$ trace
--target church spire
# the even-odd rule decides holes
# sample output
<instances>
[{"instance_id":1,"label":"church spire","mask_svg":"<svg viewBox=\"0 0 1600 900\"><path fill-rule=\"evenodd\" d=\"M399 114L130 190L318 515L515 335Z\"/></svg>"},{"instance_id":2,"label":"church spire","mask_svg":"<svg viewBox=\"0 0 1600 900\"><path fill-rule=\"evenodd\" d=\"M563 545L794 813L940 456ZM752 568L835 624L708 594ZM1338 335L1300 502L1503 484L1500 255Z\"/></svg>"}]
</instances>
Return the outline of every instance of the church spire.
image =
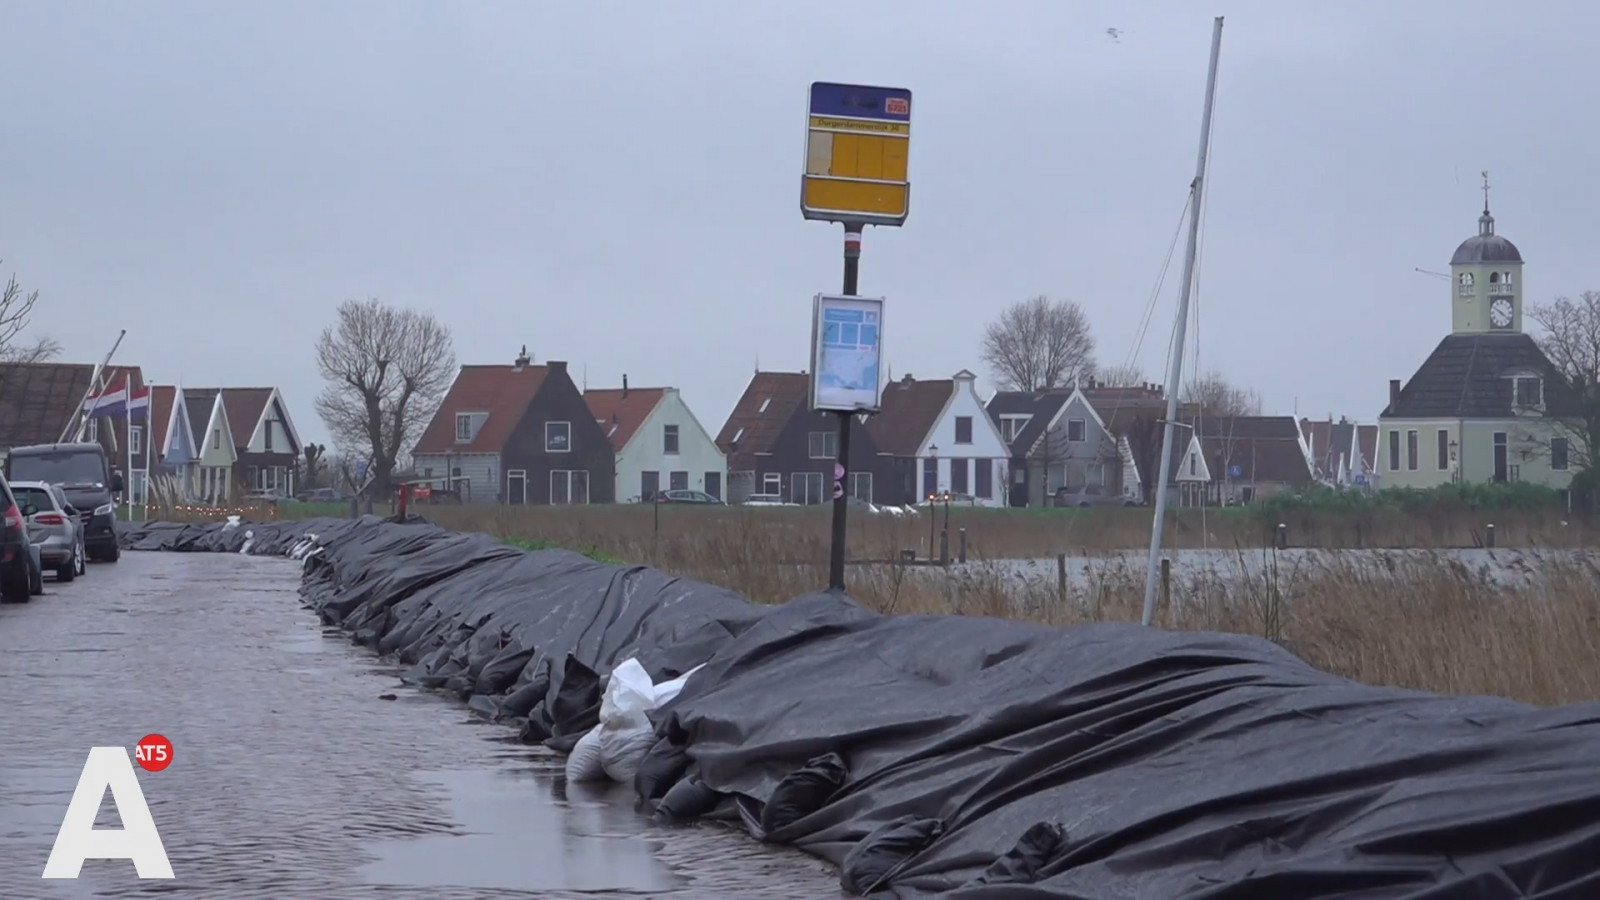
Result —
<instances>
[{"instance_id":1,"label":"church spire","mask_svg":"<svg viewBox=\"0 0 1600 900\"><path fill-rule=\"evenodd\" d=\"M1484 208L1483 213L1479 220L1480 229L1479 234L1483 236L1490 236L1494 234L1494 218L1490 212L1489 201L1490 182L1488 170L1483 170L1481 174L1483 178Z\"/></svg>"}]
</instances>

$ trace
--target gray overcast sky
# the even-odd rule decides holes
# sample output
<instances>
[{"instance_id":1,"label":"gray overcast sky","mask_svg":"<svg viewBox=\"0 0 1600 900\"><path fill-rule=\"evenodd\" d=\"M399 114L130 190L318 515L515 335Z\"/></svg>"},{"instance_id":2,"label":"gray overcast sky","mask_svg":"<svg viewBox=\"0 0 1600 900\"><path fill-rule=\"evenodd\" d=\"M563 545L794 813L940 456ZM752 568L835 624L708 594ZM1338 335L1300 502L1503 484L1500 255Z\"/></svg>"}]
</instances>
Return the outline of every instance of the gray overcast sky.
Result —
<instances>
[{"instance_id":1,"label":"gray overcast sky","mask_svg":"<svg viewBox=\"0 0 1600 900\"><path fill-rule=\"evenodd\" d=\"M1532 299L1600 287L1589 261L1595 242L1593 36L1600 33L1600 4L1451 2L988 2L168 3L3 2L0 75L0 259L42 299L32 328L60 339L72 360L95 361L126 326L120 358L162 382L280 385L306 436L320 438L312 342L340 300L369 295L434 311L453 328L461 362L509 362L524 342L539 361L564 358L591 386L675 384L714 433L755 367L803 368L811 294L839 288L841 229L799 217L805 87L814 79L903 86L914 90L911 219L903 229L868 229L860 290L889 297L888 350L895 373L934 378L973 368L981 326L1005 304L1039 292L1084 303L1106 362L1127 356L1192 177L1212 16L1227 15L1199 291L1201 363L1262 391L1270 411L1376 417L1390 377L1408 377L1449 327L1449 286L1412 268L1446 269L1454 245L1476 231L1480 169L1490 169L1499 230L1523 249ZM1138 359L1153 376L1163 371L1176 290L1168 289Z\"/></svg>"}]
</instances>

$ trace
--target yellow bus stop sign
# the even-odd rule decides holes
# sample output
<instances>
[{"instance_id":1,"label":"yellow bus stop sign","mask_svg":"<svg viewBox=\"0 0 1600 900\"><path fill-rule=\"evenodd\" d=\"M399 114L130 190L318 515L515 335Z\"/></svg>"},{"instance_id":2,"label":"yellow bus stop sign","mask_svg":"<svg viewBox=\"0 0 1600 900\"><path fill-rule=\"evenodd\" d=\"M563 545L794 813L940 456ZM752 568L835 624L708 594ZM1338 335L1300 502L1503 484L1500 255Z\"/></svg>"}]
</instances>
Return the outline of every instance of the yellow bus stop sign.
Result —
<instances>
[{"instance_id":1,"label":"yellow bus stop sign","mask_svg":"<svg viewBox=\"0 0 1600 900\"><path fill-rule=\"evenodd\" d=\"M903 224L908 215L909 189L907 162L910 132L911 92L905 89L814 82L810 90L805 167L802 182L801 210L806 219L894 226Z\"/></svg>"}]
</instances>

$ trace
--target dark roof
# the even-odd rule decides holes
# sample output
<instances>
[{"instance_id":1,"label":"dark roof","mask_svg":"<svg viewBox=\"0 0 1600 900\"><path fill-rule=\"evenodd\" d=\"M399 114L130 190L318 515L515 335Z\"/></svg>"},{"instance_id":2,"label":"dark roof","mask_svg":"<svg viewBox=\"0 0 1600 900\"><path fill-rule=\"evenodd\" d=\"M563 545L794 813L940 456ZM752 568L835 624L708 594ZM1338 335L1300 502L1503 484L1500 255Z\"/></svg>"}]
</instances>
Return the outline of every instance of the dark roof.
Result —
<instances>
[{"instance_id":1,"label":"dark roof","mask_svg":"<svg viewBox=\"0 0 1600 900\"><path fill-rule=\"evenodd\" d=\"M203 453L209 445L204 432L208 426L218 392L217 389L197 388L184 388L185 404L190 426L193 432L190 436L195 454Z\"/></svg>"},{"instance_id":2,"label":"dark roof","mask_svg":"<svg viewBox=\"0 0 1600 900\"><path fill-rule=\"evenodd\" d=\"M9 447L55 442L78 411L93 377L94 365L71 363L0 363L0 446ZM142 387L142 373L138 367L111 366L106 376L108 384L115 385L130 374L135 387Z\"/></svg>"},{"instance_id":3,"label":"dark roof","mask_svg":"<svg viewBox=\"0 0 1600 900\"><path fill-rule=\"evenodd\" d=\"M1299 425L1293 416L1217 416L1192 419L1202 437L1221 437L1239 439L1263 439L1292 441L1299 447L1301 436Z\"/></svg>"},{"instance_id":4,"label":"dark roof","mask_svg":"<svg viewBox=\"0 0 1600 900\"><path fill-rule=\"evenodd\" d=\"M619 388L615 389L592 389L584 392L584 398L595 418L610 440L615 452L621 452L639 428L664 397L666 388Z\"/></svg>"},{"instance_id":5,"label":"dark roof","mask_svg":"<svg viewBox=\"0 0 1600 900\"><path fill-rule=\"evenodd\" d=\"M1523 262L1520 252L1511 241L1494 233L1494 218L1486 208L1479 220L1479 233L1462 242L1453 255L1450 265L1468 265L1482 263L1506 262L1519 263Z\"/></svg>"},{"instance_id":6,"label":"dark roof","mask_svg":"<svg viewBox=\"0 0 1600 900\"><path fill-rule=\"evenodd\" d=\"M772 372L756 372L717 436L716 444L726 454L730 471L754 470L754 456L759 453L770 453L778 437L796 410L808 402L810 378L804 373Z\"/></svg>"},{"instance_id":7,"label":"dark roof","mask_svg":"<svg viewBox=\"0 0 1600 900\"><path fill-rule=\"evenodd\" d=\"M1277 482L1299 487L1308 486L1312 481L1312 474L1305 455L1298 441L1278 438L1230 438L1222 436L1202 436L1201 441L1213 482L1229 480L1229 466L1238 466L1240 475L1231 476L1231 480L1243 482Z\"/></svg>"},{"instance_id":8,"label":"dark roof","mask_svg":"<svg viewBox=\"0 0 1600 900\"><path fill-rule=\"evenodd\" d=\"M955 390L955 382L951 379L917 381L908 375L884 388L879 413L869 419L866 426L880 452L897 457L913 457L919 454L922 443L933 429Z\"/></svg>"},{"instance_id":9,"label":"dark roof","mask_svg":"<svg viewBox=\"0 0 1600 900\"><path fill-rule=\"evenodd\" d=\"M413 454L484 453L499 454L538 393L555 362L542 365L463 365L439 408L415 446ZM469 443L459 443L455 440L456 414L469 412L489 414Z\"/></svg>"},{"instance_id":10,"label":"dark roof","mask_svg":"<svg viewBox=\"0 0 1600 900\"><path fill-rule=\"evenodd\" d=\"M1381 418L1513 418L1512 387L1508 376L1521 372L1534 371L1543 377L1545 409L1551 414L1566 415L1577 407L1577 398L1531 336L1524 333L1500 334L1452 334L1444 338L1399 393L1398 401L1386 407Z\"/></svg>"},{"instance_id":11,"label":"dark roof","mask_svg":"<svg viewBox=\"0 0 1600 900\"><path fill-rule=\"evenodd\" d=\"M1001 391L994 394L986 405L986 410L996 427L1000 427L1001 417L1009 415L1027 415L1031 416L1010 444L1011 457L1015 459L1024 458L1048 425L1072 394L1072 388L1034 392L1024 391Z\"/></svg>"},{"instance_id":12,"label":"dark roof","mask_svg":"<svg viewBox=\"0 0 1600 900\"><path fill-rule=\"evenodd\" d=\"M152 385L150 400L150 433L148 437L148 445L154 458L166 452L165 442L176 396L176 387L171 385Z\"/></svg>"}]
</instances>

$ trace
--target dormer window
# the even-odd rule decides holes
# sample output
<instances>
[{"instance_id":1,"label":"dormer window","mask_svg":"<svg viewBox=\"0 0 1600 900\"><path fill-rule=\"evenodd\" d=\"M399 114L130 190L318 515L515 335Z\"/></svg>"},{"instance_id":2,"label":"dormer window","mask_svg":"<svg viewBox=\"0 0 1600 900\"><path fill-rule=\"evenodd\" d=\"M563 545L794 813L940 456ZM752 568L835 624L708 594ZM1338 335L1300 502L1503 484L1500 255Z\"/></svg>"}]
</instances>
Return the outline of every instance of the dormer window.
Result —
<instances>
[{"instance_id":1,"label":"dormer window","mask_svg":"<svg viewBox=\"0 0 1600 900\"><path fill-rule=\"evenodd\" d=\"M470 413L458 413L455 417L455 442L460 443L470 443L474 437L473 418Z\"/></svg>"},{"instance_id":2,"label":"dormer window","mask_svg":"<svg viewBox=\"0 0 1600 900\"><path fill-rule=\"evenodd\" d=\"M1536 408L1543 406L1542 385L1542 379L1532 375L1524 375L1513 378L1515 405L1520 408Z\"/></svg>"},{"instance_id":3,"label":"dormer window","mask_svg":"<svg viewBox=\"0 0 1600 900\"><path fill-rule=\"evenodd\" d=\"M1473 273L1468 272L1463 272L1458 277L1458 296L1472 296L1475 292L1475 285Z\"/></svg>"}]
</instances>

